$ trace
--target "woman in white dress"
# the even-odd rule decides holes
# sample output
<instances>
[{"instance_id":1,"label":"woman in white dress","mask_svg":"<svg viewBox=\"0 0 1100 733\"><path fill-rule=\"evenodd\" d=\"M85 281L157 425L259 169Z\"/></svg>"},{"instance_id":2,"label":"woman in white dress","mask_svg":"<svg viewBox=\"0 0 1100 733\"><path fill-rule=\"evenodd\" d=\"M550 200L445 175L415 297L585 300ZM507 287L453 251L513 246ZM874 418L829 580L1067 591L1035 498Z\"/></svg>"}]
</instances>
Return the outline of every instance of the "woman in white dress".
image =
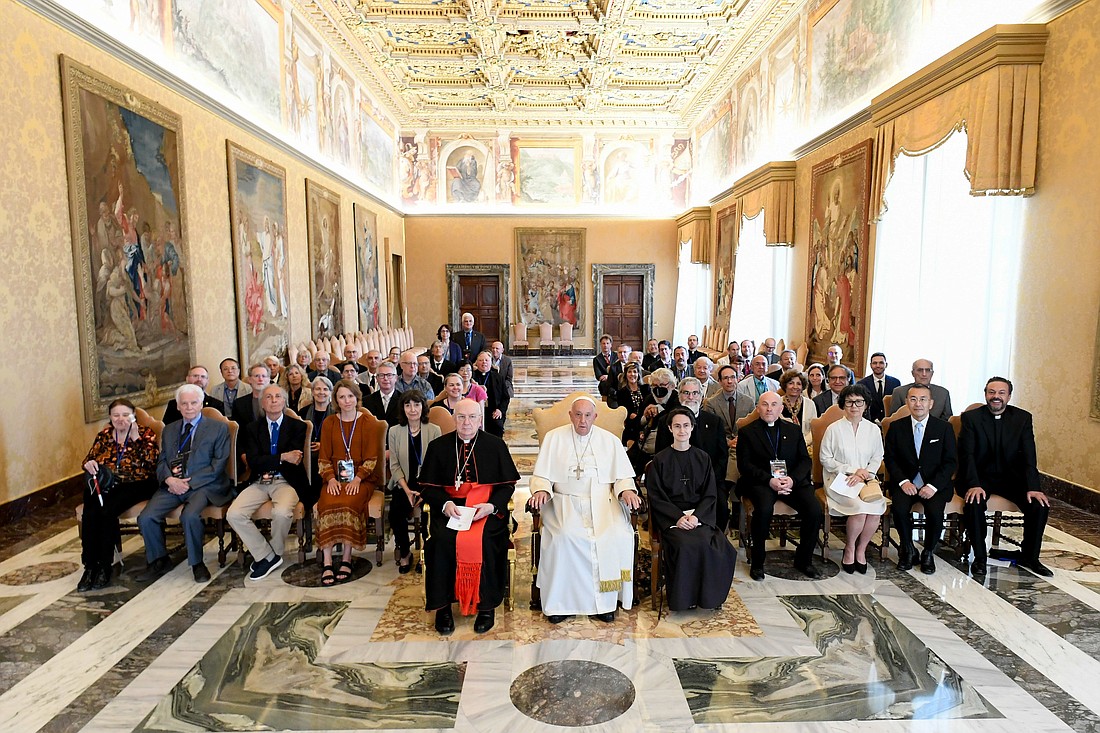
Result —
<instances>
[{"instance_id":1,"label":"woman in white dress","mask_svg":"<svg viewBox=\"0 0 1100 733\"><path fill-rule=\"evenodd\" d=\"M842 560L842 568L848 573L866 573L866 549L879 524L879 517L886 511L885 498L881 495L866 502L857 495L851 496L835 492L831 486L839 474L847 474L847 485L853 487L874 478L883 459L884 449L880 428L863 417L870 399L865 389L858 385L849 385L838 396L838 404L844 413L844 419L835 422L826 429L819 450L831 515L847 515L847 537Z\"/></svg>"}]
</instances>

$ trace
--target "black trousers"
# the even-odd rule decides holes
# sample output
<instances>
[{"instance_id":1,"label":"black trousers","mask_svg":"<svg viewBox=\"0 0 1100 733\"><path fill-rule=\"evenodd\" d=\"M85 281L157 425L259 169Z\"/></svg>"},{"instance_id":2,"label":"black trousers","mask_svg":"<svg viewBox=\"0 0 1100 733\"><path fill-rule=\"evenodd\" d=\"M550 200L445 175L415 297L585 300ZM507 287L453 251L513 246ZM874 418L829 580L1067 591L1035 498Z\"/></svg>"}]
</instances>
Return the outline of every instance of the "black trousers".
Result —
<instances>
[{"instance_id":1,"label":"black trousers","mask_svg":"<svg viewBox=\"0 0 1100 733\"><path fill-rule=\"evenodd\" d=\"M389 514L389 524L394 537L395 546L401 557L409 554L411 547L411 543L409 531L409 519L412 515L413 509L404 490L400 486L395 484L392 490ZM426 514L422 512L420 520L420 530L422 538L426 532L427 520ZM410 488L417 492L418 487L414 484L410 484Z\"/></svg>"},{"instance_id":2,"label":"black trousers","mask_svg":"<svg viewBox=\"0 0 1100 733\"><path fill-rule=\"evenodd\" d=\"M118 516L135 504L150 499L157 487L156 479L152 478L135 481L119 481L109 491L102 495L104 501L101 506L99 497L85 488L83 500L84 504L81 529L82 543L82 563L89 568L99 566L108 567L113 563L115 545L120 539Z\"/></svg>"},{"instance_id":3,"label":"black trousers","mask_svg":"<svg viewBox=\"0 0 1100 733\"><path fill-rule=\"evenodd\" d=\"M1038 560L1043 536L1050 509L1036 501L1028 502L1025 496L1004 496L1018 505L1024 516L1024 529L1021 547L1021 558L1026 561ZM985 559L987 555L986 539L987 523L986 515L987 501L965 504L964 519L973 549L975 560Z\"/></svg>"},{"instance_id":4,"label":"black trousers","mask_svg":"<svg viewBox=\"0 0 1100 733\"><path fill-rule=\"evenodd\" d=\"M768 538L776 501L780 499L797 511L801 521L800 540L795 552L794 562L796 566L805 566L810 564L824 520L822 507L811 487L795 488L790 495L781 496L767 485L749 487L743 486L744 482L740 482L738 487L742 496L750 499L753 504L750 532L752 540L750 563L753 568L763 568L765 556L765 544Z\"/></svg>"},{"instance_id":5,"label":"black trousers","mask_svg":"<svg viewBox=\"0 0 1100 733\"><path fill-rule=\"evenodd\" d=\"M945 509L953 494L952 487L939 488L932 498L925 500L916 495L909 496L899 488L891 489L892 513L894 523L899 533L901 548L913 551L913 527L912 506L918 502L924 506L925 522L925 550L934 551L938 545L943 533Z\"/></svg>"}]
</instances>

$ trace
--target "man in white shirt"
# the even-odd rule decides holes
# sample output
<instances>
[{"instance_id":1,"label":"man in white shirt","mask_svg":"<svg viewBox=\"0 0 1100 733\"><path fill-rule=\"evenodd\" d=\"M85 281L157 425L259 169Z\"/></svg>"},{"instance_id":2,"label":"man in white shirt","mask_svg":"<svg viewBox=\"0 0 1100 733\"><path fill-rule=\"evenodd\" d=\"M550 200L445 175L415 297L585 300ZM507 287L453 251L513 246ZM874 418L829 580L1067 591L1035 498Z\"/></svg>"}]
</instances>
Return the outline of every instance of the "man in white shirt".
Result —
<instances>
[{"instance_id":1,"label":"man in white shirt","mask_svg":"<svg viewBox=\"0 0 1100 733\"><path fill-rule=\"evenodd\" d=\"M363 405L375 418L386 421L390 426L397 424L399 419L398 393L395 388L397 375L395 366L387 360L380 364L376 375L379 389L364 398Z\"/></svg>"},{"instance_id":2,"label":"man in white shirt","mask_svg":"<svg viewBox=\"0 0 1100 733\"><path fill-rule=\"evenodd\" d=\"M750 398L755 404L761 396L767 392L778 392L779 388L778 381L764 375L769 364L764 354L753 357L750 365L751 371L750 375L741 380L736 389Z\"/></svg>"}]
</instances>

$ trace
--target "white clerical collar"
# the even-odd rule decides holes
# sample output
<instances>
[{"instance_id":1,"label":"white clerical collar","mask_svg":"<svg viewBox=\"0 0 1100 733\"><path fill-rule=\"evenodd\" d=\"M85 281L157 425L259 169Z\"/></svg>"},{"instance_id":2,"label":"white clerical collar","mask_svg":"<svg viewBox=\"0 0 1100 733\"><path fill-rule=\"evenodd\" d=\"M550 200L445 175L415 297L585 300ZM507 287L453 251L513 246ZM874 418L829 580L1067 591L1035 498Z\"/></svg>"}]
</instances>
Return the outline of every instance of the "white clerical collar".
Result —
<instances>
[{"instance_id":1,"label":"white clerical collar","mask_svg":"<svg viewBox=\"0 0 1100 733\"><path fill-rule=\"evenodd\" d=\"M768 427L774 427L776 424L776 422L772 421L774 422L768 422L766 423Z\"/></svg>"}]
</instances>

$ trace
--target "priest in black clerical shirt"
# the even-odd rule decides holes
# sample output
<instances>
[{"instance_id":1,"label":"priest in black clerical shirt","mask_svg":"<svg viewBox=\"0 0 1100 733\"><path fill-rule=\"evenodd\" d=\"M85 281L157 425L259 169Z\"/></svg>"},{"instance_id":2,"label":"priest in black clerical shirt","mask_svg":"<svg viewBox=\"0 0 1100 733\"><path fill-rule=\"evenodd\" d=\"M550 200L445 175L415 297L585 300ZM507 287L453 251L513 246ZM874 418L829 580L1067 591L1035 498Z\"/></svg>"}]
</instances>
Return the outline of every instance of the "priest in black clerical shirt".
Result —
<instances>
[{"instance_id":1,"label":"priest in black clerical shirt","mask_svg":"<svg viewBox=\"0 0 1100 733\"><path fill-rule=\"evenodd\" d=\"M433 441L427 447L419 477L422 496L429 509L429 534L425 546L426 571L425 576L426 610L436 611L435 628L444 635L454 632L454 621L451 606L457 600L463 615L477 614L473 631L483 634L494 625L494 610L504 599L508 575L507 553L508 537L508 504L519 476L504 440L480 430L481 408L477 402L464 398L454 408L456 430ZM462 531L446 527L450 518L458 518L464 509L475 509L472 526Z\"/></svg>"},{"instance_id":2,"label":"priest in black clerical shirt","mask_svg":"<svg viewBox=\"0 0 1100 733\"><path fill-rule=\"evenodd\" d=\"M473 361L472 380L486 389L487 399L485 406L485 431L499 437L503 437L505 420L510 402L506 384L500 373L492 369L492 360L491 353L483 350Z\"/></svg>"},{"instance_id":3,"label":"priest in black clerical shirt","mask_svg":"<svg viewBox=\"0 0 1100 733\"><path fill-rule=\"evenodd\" d=\"M689 445L696 417L689 409L681 407L669 412L663 428L672 432L672 445L656 455L646 470L646 486L654 523L661 537L670 610L677 611L693 608L718 609L725 601L732 583L737 553L717 524L716 513L718 494L712 461L705 451Z\"/></svg>"}]
</instances>

